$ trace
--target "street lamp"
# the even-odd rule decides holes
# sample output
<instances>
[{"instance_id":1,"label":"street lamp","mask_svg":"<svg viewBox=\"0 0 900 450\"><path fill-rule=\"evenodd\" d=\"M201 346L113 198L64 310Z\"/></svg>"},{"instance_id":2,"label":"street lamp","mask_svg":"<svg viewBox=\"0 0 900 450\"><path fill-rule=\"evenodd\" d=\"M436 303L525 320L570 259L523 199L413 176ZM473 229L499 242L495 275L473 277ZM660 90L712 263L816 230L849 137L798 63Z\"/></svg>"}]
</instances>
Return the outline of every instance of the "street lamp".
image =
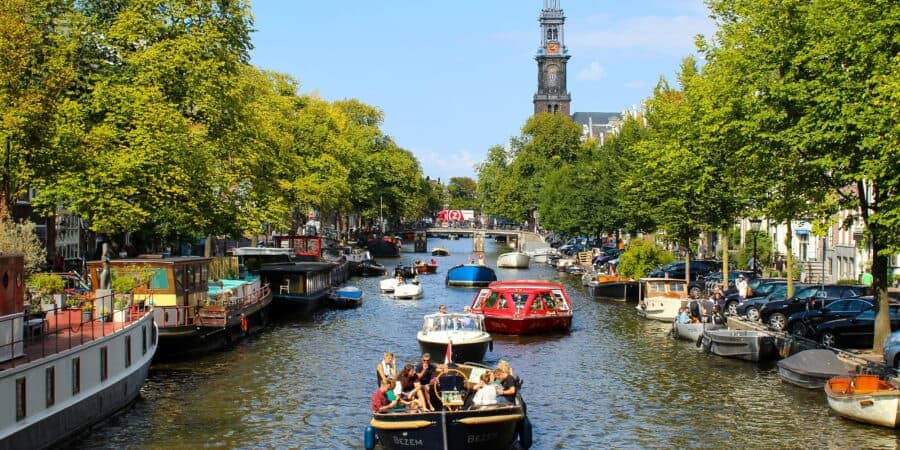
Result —
<instances>
[{"instance_id":1,"label":"street lamp","mask_svg":"<svg viewBox=\"0 0 900 450\"><path fill-rule=\"evenodd\" d=\"M758 267L759 263L757 255L757 236L762 220L757 218L752 218L754 219L749 219L750 225L753 232L753 261L754 263L752 269L755 275L758 271Z\"/></svg>"}]
</instances>

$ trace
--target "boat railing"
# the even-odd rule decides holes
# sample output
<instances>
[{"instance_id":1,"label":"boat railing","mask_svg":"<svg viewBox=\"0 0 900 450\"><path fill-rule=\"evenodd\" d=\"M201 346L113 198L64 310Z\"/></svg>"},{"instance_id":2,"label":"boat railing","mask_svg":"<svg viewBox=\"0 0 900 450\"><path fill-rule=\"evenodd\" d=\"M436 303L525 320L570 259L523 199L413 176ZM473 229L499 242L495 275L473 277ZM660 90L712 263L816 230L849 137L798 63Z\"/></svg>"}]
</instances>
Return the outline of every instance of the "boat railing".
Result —
<instances>
[{"instance_id":1,"label":"boat railing","mask_svg":"<svg viewBox=\"0 0 900 450\"><path fill-rule=\"evenodd\" d=\"M483 316L479 314L433 314L425 317L422 329L425 333L439 331L483 331L484 327Z\"/></svg>"},{"instance_id":2,"label":"boat railing","mask_svg":"<svg viewBox=\"0 0 900 450\"><path fill-rule=\"evenodd\" d=\"M9 315L0 318L0 338L4 338L0 347L0 370L14 368L79 346L104 337L118 333L146 315L151 308L143 303L137 305L131 305L127 310L114 313L111 307L96 308L89 314L81 308L61 308L56 305L44 305L41 311ZM85 297L85 301L90 301L100 305L113 305L114 293L100 298L89 296Z\"/></svg>"}]
</instances>

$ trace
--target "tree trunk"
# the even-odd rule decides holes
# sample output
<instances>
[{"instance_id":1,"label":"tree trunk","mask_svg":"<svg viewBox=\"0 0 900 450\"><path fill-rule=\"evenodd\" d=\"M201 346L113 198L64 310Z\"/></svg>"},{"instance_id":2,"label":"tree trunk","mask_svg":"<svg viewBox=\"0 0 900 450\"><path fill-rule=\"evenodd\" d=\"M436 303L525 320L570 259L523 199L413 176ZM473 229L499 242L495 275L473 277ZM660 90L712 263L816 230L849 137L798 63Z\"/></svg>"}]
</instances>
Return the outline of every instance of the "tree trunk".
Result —
<instances>
[{"instance_id":1,"label":"tree trunk","mask_svg":"<svg viewBox=\"0 0 900 450\"><path fill-rule=\"evenodd\" d=\"M723 280L722 278L723 291L729 289L729 254L728 250L729 246L729 241L727 229L723 227L722 238L722 246L723 250L722 265Z\"/></svg>"},{"instance_id":2,"label":"tree trunk","mask_svg":"<svg viewBox=\"0 0 900 450\"><path fill-rule=\"evenodd\" d=\"M212 256L212 251L213 235L212 237L211 235L206 237L204 247L204 257L209 258Z\"/></svg>"},{"instance_id":3,"label":"tree trunk","mask_svg":"<svg viewBox=\"0 0 900 450\"><path fill-rule=\"evenodd\" d=\"M870 235L872 239L872 253L873 257L872 272L872 285L873 293L878 305L878 311L876 315L874 326L874 336L873 349L876 354L881 354L884 340L891 334L891 323L889 313L889 299L887 289L888 284L887 279L888 257L879 253L883 250L883 246L880 240L880 232L876 229L879 227L870 227Z\"/></svg>"},{"instance_id":4,"label":"tree trunk","mask_svg":"<svg viewBox=\"0 0 900 450\"><path fill-rule=\"evenodd\" d=\"M688 238L686 241L686 248L687 252L685 262L685 276L686 284L685 289L688 289L688 286L691 280L690 264L692 255L691 241Z\"/></svg>"},{"instance_id":5,"label":"tree trunk","mask_svg":"<svg viewBox=\"0 0 900 450\"><path fill-rule=\"evenodd\" d=\"M793 264L792 241L792 225L791 220L786 220L786 234L785 238L786 252L787 290L787 297L792 297L794 292L793 277Z\"/></svg>"}]
</instances>

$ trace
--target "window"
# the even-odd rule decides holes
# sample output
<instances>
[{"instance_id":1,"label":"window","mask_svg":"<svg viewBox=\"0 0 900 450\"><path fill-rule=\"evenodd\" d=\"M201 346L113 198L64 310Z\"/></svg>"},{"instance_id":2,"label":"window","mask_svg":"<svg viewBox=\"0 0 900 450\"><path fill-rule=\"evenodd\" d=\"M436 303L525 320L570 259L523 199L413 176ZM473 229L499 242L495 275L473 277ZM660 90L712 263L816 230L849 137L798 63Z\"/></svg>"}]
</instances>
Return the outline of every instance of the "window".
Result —
<instances>
[{"instance_id":1,"label":"window","mask_svg":"<svg viewBox=\"0 0 900 450\"><path fill-rule=\"evenodd\" d=\"M55 404L55 367L52 366L45 369L45 380L46 402L46 407L49 408Z\"/></svg>"},{"instance_id":2,"label":"window","mask_svg":"<svg viewBox=\"0 0 900 450\"><path fill-rule=\"evenodd\" d=\"M546 309L556 309L556 304L554 300L550 295L549 293L544 293L542 296Z\"/></svg>"},{"instance_id":3,"label":"window","mask_svg":"<svg viewBox=\"0 0 900 450\"><path fill-rule=\"evenodd\" d=\"M848 302L849 304L846 310L849 311L865 311L872 308L872 305L867 302L854 300Z\"/></svg>"},{"instance_id":4,"label":"window","mask_svg":"<svg viewBox=\"0 0 900 450\"><path fill-rule=\"evenodd\" d=\"M150 289L155 290L169 290L169 284L168 275L166 269L162 268L153 268L153 276L150 282Z\"/></svg>"},{"instance_id":5,"label":"window","mask_svg":"<svg viewBox=\"0 0 900 450\"><path fill-rule=\"evenodd\" d=\"M487 300L484 305L485 308L493 308L496 303L497 299L499 295L497 292L493 292Z\"/></svg>"},{"instance_id":6,"label":"window","mask_svg":"<svg viewBox=\"0 0 900 450\"><path fill-rule=\"evenodd\" d=\"M16 380L15 390L16 394L16 421L20 421L26 417L26 377L22 377L17 379Z\"/></svg>"},{"instance_id":7,"label":"window","mask_svg":"<svg viewBox=\"0 0 900 450\"><path fill-rule=\"evenodd\" d=\"M80 358L76 357L72 359L72 395L77 395L80 391Z\"/></svg>"},{"instance_id":8,"label":"window","mask_svg":"<svg viewBox=\"0 0 900 450\"><path fill-rule=\"evenodd\" d=\"M180 267L176 267L178 268L174 268L174 278L175 288L176 294L183 293L186 287L184 284L184 269Z\"/></svg>"},{"instance_id":9,"label":"window","mask_svg":"<svg viewBox=\"0 0 900 450\"><path fill-rule=\"evenodd\" d=\"M142 326L142 331L141 335L142 339L142 355L145 355L147 350L147 333L146 326Z\"/></svg>"},{"instance_id":10,"label":"window","mask_svg":"<svg viewBox=\"0 0 900 450\"><path fill-rule=\"evenodd\" d=\"M108 377L108 347L104 346L100 348L100 382L106 381Z\"/></svg>"},{"instance_id":11,"label":"window","mask_svg":"<svg viewBox=\"0 0 900 450\"><path fill-rule=\"evenodd\" d=\"M155 320L151 326L151 342L154 346L155 345L157 338L157 328L155 325Z\"/></svg>"},{"instance_id":12,"label":"window","mask_svg":"<svg viewBox=\"0 0 900 450\"><path fill-rule=\"evenodd\" d=\"M125 337L125 367L130 367L132 361L131 354L131 336L129 335Z\"/></svg>"}]
</instances>

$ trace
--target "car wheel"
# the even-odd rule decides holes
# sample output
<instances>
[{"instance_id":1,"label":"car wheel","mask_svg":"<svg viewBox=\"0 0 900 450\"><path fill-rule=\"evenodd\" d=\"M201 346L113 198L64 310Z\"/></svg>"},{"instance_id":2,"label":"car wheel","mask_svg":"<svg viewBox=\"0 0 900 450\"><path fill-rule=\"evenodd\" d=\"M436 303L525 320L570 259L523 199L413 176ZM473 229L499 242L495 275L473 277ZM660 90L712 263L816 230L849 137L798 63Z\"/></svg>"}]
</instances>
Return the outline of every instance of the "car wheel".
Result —
<instances>
[{"instance_id":1,"label":"car wheel","mask_svg":"<svg viewBox=\"0 0 900 450\"><path fill-rule=\"evenodd\" d=\"M824 346L834 347L836 343L836 338L834 334L826 331L822 335L820 339L821 344L826 345Z\"/></svg>"},{"instance_id":2,"label":"car wheel","mask_svg":"<svg viewBox=\"0 0 900 450\"><path fill-rule=\"evenodd\" d=\"M737 310L738 302L734 301L731 301L726 304L725 310L728 315L737 316L738 314Z\"/></svg>"},{"instance_id":3,"label":"car wheel","mask_svg":"<svg viewBox=\"0 0 900 450\"><path fill-rule=\"evenodd\" d=\"M808 326L802 323L799 323L792 327L791 328L791 334L801 337L807 338L812 336L812 330L810 330Z\"/></svg>"},{"instance_id":4,"label":"car wheel","mask_svg":"<svg viewBox=\"0 0 900 450\"><path fill-rule=\"evenodd\" d=\"M769 326L774 329L778 331L783 331L785 328L787 320L784 314L779 313L775 313L770 316L769 321Z\"/></svg>"},{"instance_id":5,"label":"car wheel","mask_svg":"<svg viewBox=\"0 0 900 450\"><path fill-rule=\"evenodd\" d=\"M759 321L759 317L760 318L758 309L754 307L751 307L747 308L746 313L747 318L753 321Z\"/></svg>"},{"instance_id":6,"label":"car wheel","mask_svg":"<svg viewBox=\"0 0 900 450\"><path fill-rule=\"evenodd\" d=\"M702 291L700 287L696 286L695 286L690 289L689 293L692 298L700 298L702 294Z\"/></svg>"}]
</instances>

